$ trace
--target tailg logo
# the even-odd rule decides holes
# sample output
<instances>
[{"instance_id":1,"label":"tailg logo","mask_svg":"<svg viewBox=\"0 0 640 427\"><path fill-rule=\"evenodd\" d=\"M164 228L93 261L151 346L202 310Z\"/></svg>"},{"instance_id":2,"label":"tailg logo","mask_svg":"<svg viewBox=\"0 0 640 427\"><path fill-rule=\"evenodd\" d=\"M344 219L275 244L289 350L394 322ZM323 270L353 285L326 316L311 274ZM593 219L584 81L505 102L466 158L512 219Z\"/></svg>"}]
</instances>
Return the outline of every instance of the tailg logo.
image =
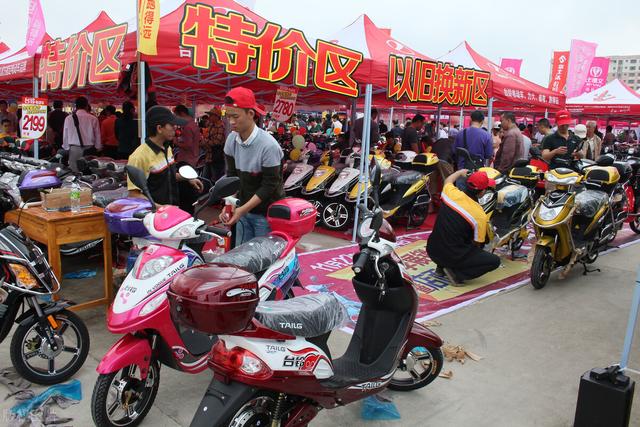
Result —
<instances>
[{"instance_id":1,"label":"tailg logo","mask_svg":"<svg viewBox=\"0 0 640 427\"><path fill-rule=\"evenodd\" d=\"M302 329L303 326L302 323L294 323L284 322L280 322L279 324L281 328L298 329Z\"/></svg>"}]
</instances>

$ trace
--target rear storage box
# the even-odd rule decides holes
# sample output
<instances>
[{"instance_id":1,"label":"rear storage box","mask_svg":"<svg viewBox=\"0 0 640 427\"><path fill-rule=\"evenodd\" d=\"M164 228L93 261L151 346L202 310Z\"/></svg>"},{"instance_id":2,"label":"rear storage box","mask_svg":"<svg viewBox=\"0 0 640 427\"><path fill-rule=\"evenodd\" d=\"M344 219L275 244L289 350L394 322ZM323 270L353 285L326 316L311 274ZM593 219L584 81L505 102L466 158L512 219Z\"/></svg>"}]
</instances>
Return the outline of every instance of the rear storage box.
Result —
<instances>
[{"instance_id":1,"label":"rear storage box","mask_svg":"<svg viewBox=\"0 0 640 427\"><path fill-rule=\"evenodd\" d=\"M132 218L135 213L139 211L151 209L151 204L147 199L137 198L125 198L109 203L104 210L104 214L107 225L111 233L129 235L133 237L143 237L149 235L142 221L122 221L126 218Z\"/></svg>"},{"instance_id":2,"label":"rear storage box","mask_svg":"<svg viewBox=\"0 0 640 427\"><path fill-rule=\"evenodd\" d=\"M541 172L534 166L525 166L523 167L516 167L512 169L509 173L509 179L529 188L535 188L541 176Z\"/></svg>"},{"instance_id":3,"label":"rear storage box","mask_svg":"<svg viewBox=\"0 0 640 427\"><path fill-rule=\"evenodd\" d=\"M275 202L269 206L267 214L267 220L272 230L286 233L294 238L298 238L314 230L317 214L317 210L311 203L306 200L297 198L287 198L279 201Z\"/></svg>"},{"instance_id":4,"label":"rear storage box","mask_svg":"<svg viewBox=\"0 0 640 427\"><path fill-rule=\"evenodd\" d=\"M439 161L438 156L434 153L422 153L415 156L412 162L412 169L426 174L430 173L437 169Z\"/></svg>"},{"instance_id":5,"label":"rear storage box","mask_svg":"<svg viewBox=\"0 0 640 427\"><path fill-rule=\"evenodd\" d=\"M167 293L171 309L171 315L174 322L180 327L191 328L209 334L230 334L242 331L250 324L259 301L257 280L255 276L233 265L218 263L213 263L192 267L176 278Z\"/></svg>"},{"instance_id":6,"label":"rear storage box","mask_svg":"<svg viewBox=\"0 0 640 427\"><path fill-rule=\"evenodd\" d=\"M588 183L598 184L603 191L611 192L620 179L620 175L618 169L613 166L595 166L587 169L585 176L585 181Z\"/></svg>"},{"instance_id":7,"label":"rear storage box","mask_svg":"<svg viewBox=\"0 0 640 427\"><path fill-rule=\"evenodd\" d=\"M56 171L40 169L34 169L36 170L31 170L19 172L20 176L17 183L23 203L32 202L41 200L40 190L46 189L59 188L62 183L57 175Z\"/></svg>"}]
</instances>

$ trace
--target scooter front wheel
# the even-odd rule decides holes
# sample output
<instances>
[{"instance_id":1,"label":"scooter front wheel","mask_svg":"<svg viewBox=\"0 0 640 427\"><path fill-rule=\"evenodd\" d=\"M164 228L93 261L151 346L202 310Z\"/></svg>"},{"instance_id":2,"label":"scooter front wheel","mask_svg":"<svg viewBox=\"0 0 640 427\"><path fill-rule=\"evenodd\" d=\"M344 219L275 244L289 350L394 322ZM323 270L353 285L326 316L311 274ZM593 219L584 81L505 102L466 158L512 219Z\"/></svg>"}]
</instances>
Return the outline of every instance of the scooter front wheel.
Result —
<instances>
[{"instance_id":1,"label":"scooter front wheel","mask_svg":"<svg viewBox=\"0 0 640 427\"><path fill-rule=\"evenodd\" d=\"M536 289L542 289L548 282L551 272L553 260L549 249L545 247L537 246L535 250L530 272L531 285Z\"/></svg>"},{"instance_id":2,"label":"scooter front wheel","mask_svg":"<svg viewBox=\"0 0 640 427\"><path fill-rule=\"evenodd\" d=\"M415 347L407 351L399 361L399 365L388 386L389 389L399 391L409 391L421 388L429 384L437 378L442 368L444 359L442 351L440 348Z\"/></svg>"},{"instance_id":3,"label":"scooter front wheel","mask_svg":"<svg viewBox=\"0 0 640 427\"><path fill-rule=\"evenodd\" d=\"M43 322L34 317L31 321L18 327L12 338L10 349L10 356L15 369L22 377L31 382L45 385L56 384L65 381L75 374L82 366L87 357L90 344L89 333L82 319L72 312L67 310L62 310L49 316ZM48 340L47 335L52 336L52 341Z\"/></svg>"},{"instance_id":4,"label":"scooter front wheel","mask_svg":"<svg viewBox=\"0 0 640 427\"><path fill-rule=\"evenodd\" d=\"M160 368L157 362L149 364L149 370L146 379L142 380L136 365L130 365L117 372L99 375L94 388L91 405L92 417L96 427L131 427L139 425L152 407L157 394L160 378Z\"/></svg>"}]
</instances>

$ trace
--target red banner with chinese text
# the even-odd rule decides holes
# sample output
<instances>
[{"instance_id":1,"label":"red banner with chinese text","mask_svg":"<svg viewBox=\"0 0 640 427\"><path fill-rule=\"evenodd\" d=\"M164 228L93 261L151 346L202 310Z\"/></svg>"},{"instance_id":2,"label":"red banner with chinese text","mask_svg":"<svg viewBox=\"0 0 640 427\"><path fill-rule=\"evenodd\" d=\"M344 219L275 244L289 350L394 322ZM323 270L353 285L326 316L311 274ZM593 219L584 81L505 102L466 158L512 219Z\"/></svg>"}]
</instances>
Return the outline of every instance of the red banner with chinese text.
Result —
<instances>
[{"instance_id":1,"label":"red banner with chinese text","mask_svg":"<svg viewBox=\"0 0 640 427\"><path fill-rule=\"evenodd\" d=\"M475 106L482 107L488 105L488 86L490 79L490 72L466 68L448 63L430 61L417 58L390 55L388 76L387 97L395 101L400 101L404 98L410 102L432 103L437 104L447 103L452 106Z\"/></svg>"},{"instance_id":2,"label":"red banner with chinese text","mask_svg":"<svg viewBox=\"0 0 640 427\"><path fill-rule=\"evenodd\" d=\"M203 69L211 69L211 58L229 74L244 75L254 70L257 80L275 83L290 79L295 86L307 88L311 76L314 86L318 89L355 98L359 93L358 85L353 75L363 59L362 53L318 39L315 46L311 46L302 32L296 29L283 30L280 25L268 21L260 32L257 25L239 13L231 12L224 14L214 13L213 6L198 3L186 5L180 27L180 43L182 47L191 51L192 67Z\"/></svg>"},{"instance_id":3,"label":"red banner with chinese text","mask_svg":"<svg viewBox=\"0 0 640 427\"><path fill-rule=\"evenodd\" d=\"M549 85L549 89L556 92L564 93L568 73L569 51L554 51L553 56L553 62Z\"/></svg>"},{"instance_id":4,"label":"red banner with chinese text","mask_svg":"<svg viewBox=\"0 0 640 427\"><path fill-rule=\"evenodd\" d=\"M121 68L121 64L118 58L127 30L126 23L92 33L93 38L85 31L75 34L64 40L58 39L47 42L43 47L38 73L41 84L39 88L43 91L60 89L67 90L75 86L80 87L85 87L87 83L94 84L104 83L117 81Z\"/></svg>"}]
</instances>

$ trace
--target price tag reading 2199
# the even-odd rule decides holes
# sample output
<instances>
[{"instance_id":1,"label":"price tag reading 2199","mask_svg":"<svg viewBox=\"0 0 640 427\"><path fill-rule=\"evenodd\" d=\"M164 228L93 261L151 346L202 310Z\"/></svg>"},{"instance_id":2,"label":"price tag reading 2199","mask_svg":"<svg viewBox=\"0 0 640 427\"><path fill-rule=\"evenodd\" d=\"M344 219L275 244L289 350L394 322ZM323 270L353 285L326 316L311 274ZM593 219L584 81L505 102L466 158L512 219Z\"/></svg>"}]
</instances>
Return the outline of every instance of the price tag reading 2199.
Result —
<instances>
[{"instance_id":1,"label":"price tag reading 2199","mask_svg":"<svg viewBox=\"0 0 640 427\"><path fill-rule=\"evenodd\" d=\"M24 115L23 120L22 130L25 131L43 132L45 130L46 122L46 117L43 115Z\"/></svg>"}]
</instances>

